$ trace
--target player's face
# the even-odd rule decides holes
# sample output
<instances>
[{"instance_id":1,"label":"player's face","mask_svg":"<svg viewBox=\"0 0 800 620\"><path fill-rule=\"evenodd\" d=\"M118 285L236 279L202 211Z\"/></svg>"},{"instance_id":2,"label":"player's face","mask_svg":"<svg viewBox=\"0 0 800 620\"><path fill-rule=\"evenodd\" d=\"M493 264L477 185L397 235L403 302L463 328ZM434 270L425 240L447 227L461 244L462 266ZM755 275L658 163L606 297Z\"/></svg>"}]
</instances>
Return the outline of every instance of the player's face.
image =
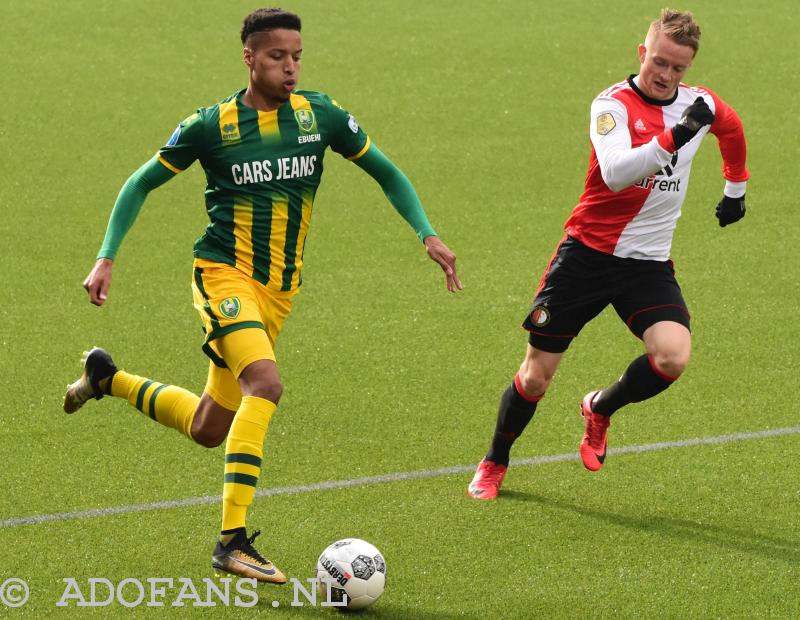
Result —
<instances>
[{"instance_id":1,"label":"player's face","mask_svg":"<svg viewBox=\"0 0 800 620\"><path fill-rule=\"evenodd\" d=\"M649 32L645 42L639 46L638 51L641 65L639 76L639 87L647 96L660 100L670 99L674 96L679 84L692 63L694 56L694 50L688 46L678 44L669 38L658 33Z\"/></svg>"},{"instance_id":2,"label":"player's face","mask_svg":"<svg viewBox=\"0 0 800 620\"><path fill-rule=\"evenodd\" d=\"M244 49L244 60L250 71L250 81L254 88L265 98L271 100L286 101L296 86L299 77L302 48L301 35L297 30L276 29L255 35L248 40L248 45Z\"/></svg>"}]
</instances>

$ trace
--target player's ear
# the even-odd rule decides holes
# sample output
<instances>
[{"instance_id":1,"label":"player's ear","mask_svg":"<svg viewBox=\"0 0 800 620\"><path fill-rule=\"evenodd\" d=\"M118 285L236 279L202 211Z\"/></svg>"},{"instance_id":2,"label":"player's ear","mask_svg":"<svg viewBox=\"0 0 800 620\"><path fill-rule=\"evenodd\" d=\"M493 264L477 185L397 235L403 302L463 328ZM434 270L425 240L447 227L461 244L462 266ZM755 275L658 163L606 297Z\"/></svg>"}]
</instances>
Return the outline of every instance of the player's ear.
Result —
<instances>
[{"instance_id":1,"label":"player's ear","mask_svg":"<svg viewBox=\"0 0 800 620\"><path fill-rule=\"evenodd\" d=\"M640 43L638 47L638 54L640 62L640 64L643 64L644 62L645 57L646 53L646 47L644 43Z\"/></svg>"},{"instance_id":2,"label":"player's ear","mask_svg":"<svg viewBox=\"0 0 800 620\"><path fill-rule=\"evenodd\" d=\"M252 49L248 47L243 47L243 59L245 64L250 68L252 68L254 60L254 54Z\"/></svg>"}]
</instances>

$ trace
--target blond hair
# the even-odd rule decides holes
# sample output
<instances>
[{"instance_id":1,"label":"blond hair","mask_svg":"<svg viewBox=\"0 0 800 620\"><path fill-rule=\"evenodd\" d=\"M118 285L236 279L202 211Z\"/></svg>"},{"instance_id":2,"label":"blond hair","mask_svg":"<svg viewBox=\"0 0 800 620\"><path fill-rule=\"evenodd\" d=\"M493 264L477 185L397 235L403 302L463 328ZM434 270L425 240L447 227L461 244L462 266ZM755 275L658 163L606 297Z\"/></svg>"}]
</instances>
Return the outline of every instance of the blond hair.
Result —
<instances>
[{"instance_id":1,"label":"blond hair","mask_svg":"<svg viewBox=\"0 0 800 620\"><path fill-rule=\"evenodd\" d=\"M698 24L694 21L692 13L688 11L679 11L667 8L663 8L659 18L651 23L650 32L654 34L658 33L662 33L676 43L680 45L684 45L693 48L695 55L699 49L700 29Z\"/></svg>"}]
</instances>

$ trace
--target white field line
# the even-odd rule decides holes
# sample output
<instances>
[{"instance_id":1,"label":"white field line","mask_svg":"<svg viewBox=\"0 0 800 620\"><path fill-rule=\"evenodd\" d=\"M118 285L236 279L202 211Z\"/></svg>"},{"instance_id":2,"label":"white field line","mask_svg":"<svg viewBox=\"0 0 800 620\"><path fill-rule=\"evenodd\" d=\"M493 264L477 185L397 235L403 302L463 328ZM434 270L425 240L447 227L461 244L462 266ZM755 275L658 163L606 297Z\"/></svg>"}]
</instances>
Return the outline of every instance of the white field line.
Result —
<instances>
[{"instance_id":1,"label":"white field line","mask_svg":"<svg viewBox=\"0 0 800 620\"><path fill-rule=\"evenodd\" d=\"M67 521L110 516L119 514L187 507L221 502L221 496L201 496L196 497L77 511L36 515L0 520L0 528L9 528L55 521ZM470 473L474 472L475 464L425 470L391 473L344 480L337 480L301 485L261 489L256 492L256 497L300 494L321 491L373 485L377 484ZM714 436L612 448L607 449L610 456L632 453L642 453L694 446L721 444L787 435L800 434L800 426ZM578 450L568 453L511 460L511 466L518 467L579 460Z\"/></svg>"}]
</instances>

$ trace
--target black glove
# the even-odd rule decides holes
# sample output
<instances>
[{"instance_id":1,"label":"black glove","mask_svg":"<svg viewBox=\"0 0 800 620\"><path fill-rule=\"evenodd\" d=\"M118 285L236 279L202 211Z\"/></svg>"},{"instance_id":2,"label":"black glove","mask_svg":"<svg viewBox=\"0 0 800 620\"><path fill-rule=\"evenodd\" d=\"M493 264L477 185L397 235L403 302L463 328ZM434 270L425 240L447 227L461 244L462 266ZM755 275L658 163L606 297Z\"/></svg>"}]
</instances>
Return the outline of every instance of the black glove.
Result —
<instances>
[{"instance_id":1,"label":"black glove","mask_svg":"<svg viewBox=\"0 0 800 620\"><path fill-rule=\"evenodd\" d=\"M741 219L745 216L746 209L745 204L745 197L744 195L739 198L731 198L727 196L723 196L723 198L718 204L716 208L716 217L718 218L720 227L725 227L726 225L734 223Z\"/></svg>"},{"instance_id":2,"label":"black glove","mask_svg":"<svg viewBox=\"0 0 800 620\"><path fill-rule=\"evenodd\" d=\"M678 122L672 129L673 138L676 150L678 150L692 139L703 126L711 124L715 116L702 97L698 97L693 103L685 109L681 118Z\"/></svg>"}]
</instances>

